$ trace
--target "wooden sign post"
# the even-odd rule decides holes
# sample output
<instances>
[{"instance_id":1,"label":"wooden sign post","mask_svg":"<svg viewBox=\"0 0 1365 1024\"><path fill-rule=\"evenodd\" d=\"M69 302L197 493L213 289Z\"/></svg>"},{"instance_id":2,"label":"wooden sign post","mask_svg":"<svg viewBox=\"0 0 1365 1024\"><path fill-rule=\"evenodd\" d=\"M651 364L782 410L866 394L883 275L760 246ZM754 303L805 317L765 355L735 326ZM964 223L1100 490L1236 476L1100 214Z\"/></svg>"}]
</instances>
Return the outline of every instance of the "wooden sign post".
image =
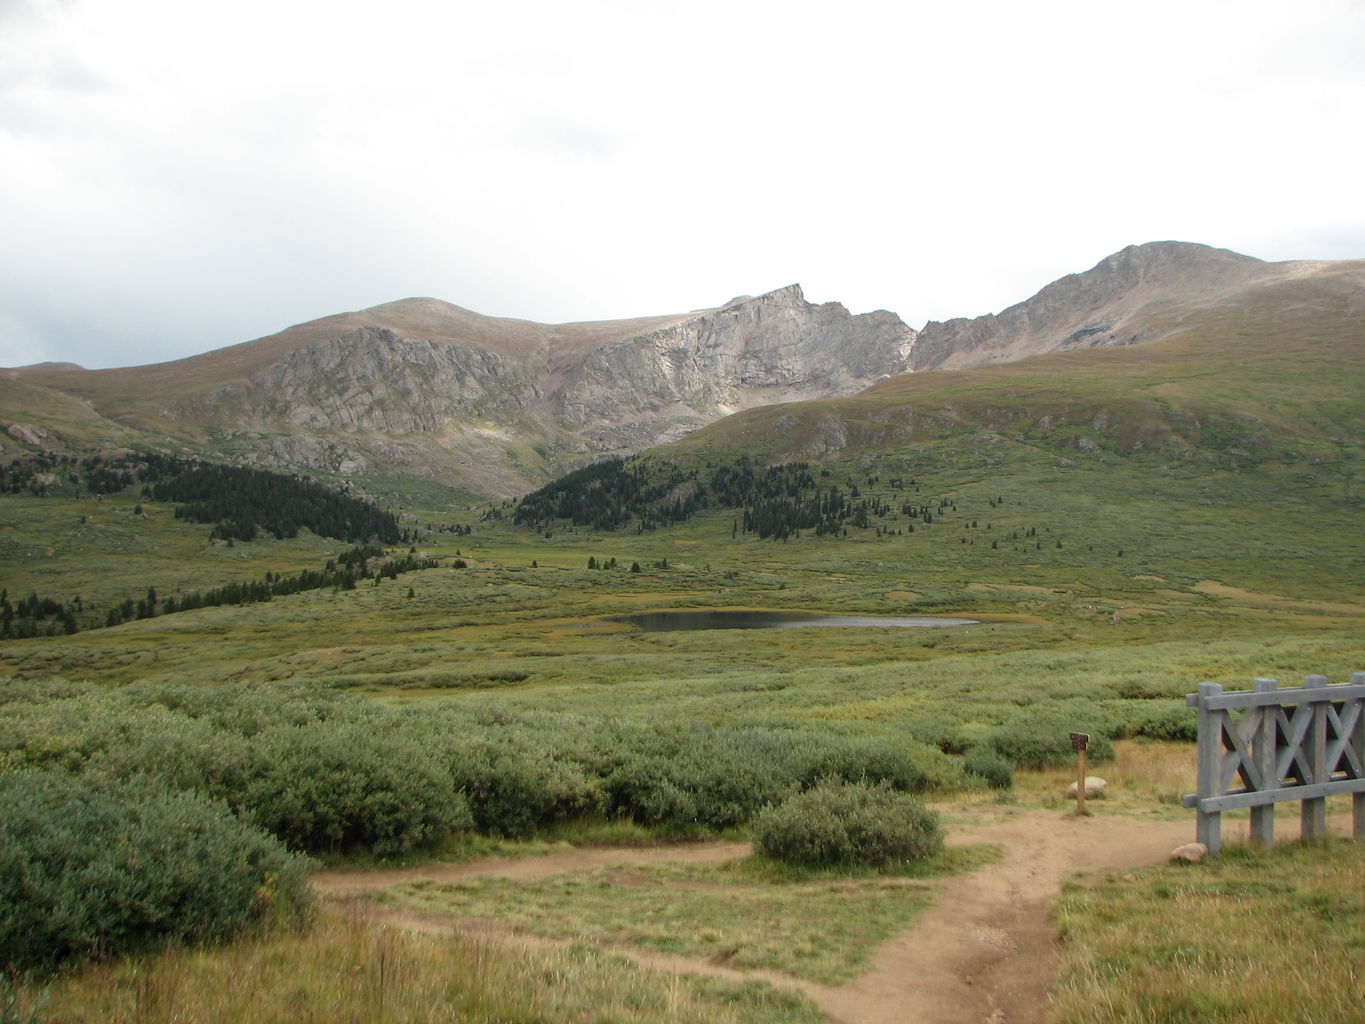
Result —
<instances>
[{"instance_id":1,"label":"wooden sign post","mask_svg":"<svg viewBox=\"0 0 1365 1024\"><path fill-rule=\"evenodd\" d=\"M1087 756L1089 734L1072 732L1069 736L1073 748L1078 754L1077 803L1076 815L1081 816L1085 814Z\"/></svg>"}]
</instances>

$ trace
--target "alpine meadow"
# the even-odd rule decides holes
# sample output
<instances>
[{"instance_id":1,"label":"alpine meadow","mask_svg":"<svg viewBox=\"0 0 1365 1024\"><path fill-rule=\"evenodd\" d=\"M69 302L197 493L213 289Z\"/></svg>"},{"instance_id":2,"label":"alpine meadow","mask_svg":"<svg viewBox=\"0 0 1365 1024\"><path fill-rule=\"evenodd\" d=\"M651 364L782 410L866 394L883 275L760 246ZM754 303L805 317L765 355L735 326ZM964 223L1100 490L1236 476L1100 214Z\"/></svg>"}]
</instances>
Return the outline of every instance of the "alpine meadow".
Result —
<instances>
[{"instance_id":1,"label":"alpine meadow","mask_svg":"<svg viewBox=\"0 0 1365 1024\"><path fill-rule=\"evenodd\" d=\"M1171 850L1194 839L1196 713L1185 700L1204 681L1246 691L1255 679L1348 681L1365 669L1365 261L1269 264L1203 245L1135 245L995 316L908 327L894 315L808 304L796 286L686 314L563 326L490 318L424 298L344 314L172 364L99 371L49 364L0 371L0 903L0 1022L754 1022L1359 1022L1365 845L1352 839L1352 798L1333 796L1326 842L1298 842L1296 806L1282 803L1275 848L1246 843L1248 810L1224 813L1227 849L1197 864L1169 862ZM1077 814L1075 733L1104 784Z\"/></svg>"}]
</instances>

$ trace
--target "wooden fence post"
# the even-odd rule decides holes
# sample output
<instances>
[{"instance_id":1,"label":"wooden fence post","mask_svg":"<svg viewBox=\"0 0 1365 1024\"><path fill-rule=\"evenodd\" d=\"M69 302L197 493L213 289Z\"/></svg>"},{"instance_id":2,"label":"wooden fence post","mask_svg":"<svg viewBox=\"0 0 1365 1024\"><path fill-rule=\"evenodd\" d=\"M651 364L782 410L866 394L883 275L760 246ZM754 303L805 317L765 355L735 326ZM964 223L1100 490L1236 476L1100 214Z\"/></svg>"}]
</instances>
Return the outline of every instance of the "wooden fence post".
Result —
<instances>
[{"instance_id":1,"label":"wooden fence post","mask_svg":"<svg viewBox=\"0 0 1365 1024\"><path fill-rule=\"evenodd\" d=\"M1312 718L1308 737L1310 778L1305 780L1305 784L1320 784L1329 782L1326 761L1327 712L1330 706L1325 693L1318 699L1312 700L1311 707ZM1320 842L1326 837L1326 797L1315 797L1301 801L1301 819L1302 839L1306 842ZM1327 676L1311 675L1305 678L1304 689L1318 690L1328 685Z\"/></svg>"},{"instance_id":2,"label":"wooden fence post","mask_svg":"<svg viewBox=\"0 0 1365 1024\"><path fill-rule=\"evenodd\" d=\"M1358 840L1365 840L1365 792L1355 792L1353 796L1352 831L1353 837ZM1365 767L1365 711L1362 711L1357 718L1350 743L1356 754L1358 763ZM1365 685L1365 672L1353 673L1352 684Z\"/></svg>"},{"instance_id":3,"label":"wooden fence post","mask_svg":"<svg viewBox=\"0 0 1365 1024\"><path fill-rule=\"evenodd\" d=\"M1197 755L1197 792L1200 797L1213 796L1221 793L1222 718L1226 712L1213 711L1206 706L1207 699L1222 693L1223 687L1215 683L1199 683L1198 688L1199 701L1197 707L1199 741ZM1211 854L1219 854L1221 847L1220 812L1206 812L1200 808L1196 818L1196 840L1205 845Z\"/></svg>"},{"instance_id":4,"label":"wooden fence post","mask_svg":"<svg viewBox=\"0 0 1365 1024\"><path fill-rule=\"evenodd\" d=\"M1268 788L1271 784L1267 781L1274 775L1276 767L1277 709L1271 706L1255 709L1261 716L1253 743L1253 755L1255 766L1261 774L1262 786ZM1274 845L1274 818L1275 808L1273 803L1252 807L1250 813L1250 840L1268 849ZM1274 692L1279 684L1273 679L1257 678L1254 683L1254 691L1258 693Z\"/></svg>"}]
</instances>

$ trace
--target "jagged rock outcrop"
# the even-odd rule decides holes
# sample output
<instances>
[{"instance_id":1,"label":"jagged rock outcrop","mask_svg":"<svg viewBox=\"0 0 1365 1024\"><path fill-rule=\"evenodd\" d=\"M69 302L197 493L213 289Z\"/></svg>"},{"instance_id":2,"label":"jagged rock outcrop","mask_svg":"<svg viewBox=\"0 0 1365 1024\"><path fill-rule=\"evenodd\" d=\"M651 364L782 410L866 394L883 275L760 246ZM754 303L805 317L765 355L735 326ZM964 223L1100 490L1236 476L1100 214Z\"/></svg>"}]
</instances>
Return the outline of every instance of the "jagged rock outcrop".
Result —
<instances>
[{"instance_id":1,"label":"jagged rock outcrop","mask_svg":"<svg viewBox=\"0 0 1365 1024\"><path fill-rule=\"evenodd\" d=\"M17 423L12 423L5 429L8 435L21 443L33 447L41 447L49 435L47 430L39 426Z\"/></svg>"},{"instance_id":2,"label":"jagged rock outcrop","mask_svg":"<svg viewBox=\"0 0 1365 1024\"><path fill-rule=\"evenodd\" d=\"M879 378L907 370L916 333L893 314L882 311L854 316L838 303L812 305L795 284L761 296L739 298L718 309L641 322L648 330L601 341L530 324L520 335L503 320L500 334L469 319L476 315L459 310L460 325L473 342L460 344L448 330L437 340L407 336L387 327L361 326L333 339L306 340L245 377L192 395L169 415L255 429L301 431L257 445L289 462L331 472L367 464L360 435L441 435L479 424L511 429L568 462L583 456L629 453L681 436L738 409L783 401L852 394ZM441 315L431 299L385 306L392 319L412 330L416 314Z\"/></svg>"},{"instance_id":3,"label":"jagged rock outcrop","mask_svg":"<svg viewBox=\"0 0 1365 1024\"><path fill-rule=\"evenodd\" d=\"M373 431L389 434L433 433L445 428L449 420L505 419L525 412L540 396L535 368L488 349L405 337L387 328L363 327L336 339L314 343L293 351L241 381L235 381L194 397L190 404L205 414L258 425L289 424L307 431Z\"/></svg>"},{"instance_id":4,"label":"jagged rock outcrop","mask_svg":"<svg viewBox=\"0 0 1365 1024\"><path fill-rule=\"evenodd\" d=\"M680 323L595 349L557 367L551 399L564 422L604 448L670 440L722 416L755 405L852 394L885 375L906 371L917 334L892 313L880 311L855 316L837 302L816 306L806 302L798 284L755 298L744 297Z\"/></svg>"},{"instance_id":5,"label":"jagged rock outcrop","mask_svg":"<svg viewBox=\"0 0 1365 1024\"><path fill-rule=\"evenodd\" d=\"M1050 284L1029 299L996 314L928 323L920 333L913 359L914 370L961 368L988 362L1012 361L1043 353L1076 348L1134 344L1169 336L1186 324L1191 313L1226 303L1248 288L1312 264L1281 263L1272 264L1226 250L1182 242L1156 242L1126 247L1083 273L1068 275Z\"/></svg>"}]
</instances>

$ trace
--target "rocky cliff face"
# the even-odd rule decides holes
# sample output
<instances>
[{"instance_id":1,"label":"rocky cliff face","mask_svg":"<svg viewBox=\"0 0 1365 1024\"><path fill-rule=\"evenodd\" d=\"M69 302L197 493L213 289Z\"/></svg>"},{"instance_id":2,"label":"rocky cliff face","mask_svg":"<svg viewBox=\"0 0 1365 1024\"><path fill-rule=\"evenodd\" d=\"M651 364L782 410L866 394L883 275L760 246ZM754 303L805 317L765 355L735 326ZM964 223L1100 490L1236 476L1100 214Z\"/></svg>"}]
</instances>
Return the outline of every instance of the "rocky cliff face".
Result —
<instances>
[{"instance_id":1,"label":"rocky cliff face","mask_svg":"<svg viewBox=\"0 0 1365 1024\"><path fill-rule=\"evenodd\" d=\"M550 326L488 318L429 300L408 300L318 323L232 349L231 377L162 403L158 414L170 423L209 427L242 457L265 464L337 473L362 473L380 461L410 472L453 477L471 491L498 496L522 492L590 457L633 452L678 437L741 408L792 400L853 394L883 376L908 370L916 333L888 311L853 316L839 303L810 304L796 285L756 297L742 297L714 310L611 324Z\"/></svg>"},{"instance_id":2,"label":"rocky cliff face","mask_svg":"<svg viewBox=\"0 0 1365 1024\"><path fill-rule=\"evenodd\" d=\"M260 425L291 425L306 431L375 431L388 434L430 433L441 430L450 419L508 418L524 412L540 396L535 369L517 360L483 348L404 337L387 328L364 327L337 338L305 346L256 371L244 381L235 381L193 397L186 407L222 421Z\"/></svg>"},{"instance_id":3,"label":"rocky cliff face","mask_svg":"<svg viewBox=\"0 0 1365 1024\"><path fill-rule=\"evenodd\" d=\"M883 311L853 316L838 302L816 306L806 302L799 287L795 285L755 298L745 297L681 323L592 350L557 366L550 398L563 422L581 435L586 445L604 450L640 447L672 439L737 410L763 404L855 393L883 376L908 370L916 333L893 314Z\"/></svg>"},{"instance_id":4,"label":"rocky cliff face","mask_svg":"<svg viewBox=\"0 0 1365 1024\"><path fill-rule=\"evenodd\" d=\"M1038 354L1077 348L1134 344L1170 336L1196 309L1209 309L1266 280L1285 273L1297 264L1270 264L1226 250L1179 242L1158 242L1124 248L1085 272L1060 278L1029 299L997 314L929 323L922 330L914 353L913 370L954 369L990 362L1011 361Z\"/></svg>"}]
</instances>

